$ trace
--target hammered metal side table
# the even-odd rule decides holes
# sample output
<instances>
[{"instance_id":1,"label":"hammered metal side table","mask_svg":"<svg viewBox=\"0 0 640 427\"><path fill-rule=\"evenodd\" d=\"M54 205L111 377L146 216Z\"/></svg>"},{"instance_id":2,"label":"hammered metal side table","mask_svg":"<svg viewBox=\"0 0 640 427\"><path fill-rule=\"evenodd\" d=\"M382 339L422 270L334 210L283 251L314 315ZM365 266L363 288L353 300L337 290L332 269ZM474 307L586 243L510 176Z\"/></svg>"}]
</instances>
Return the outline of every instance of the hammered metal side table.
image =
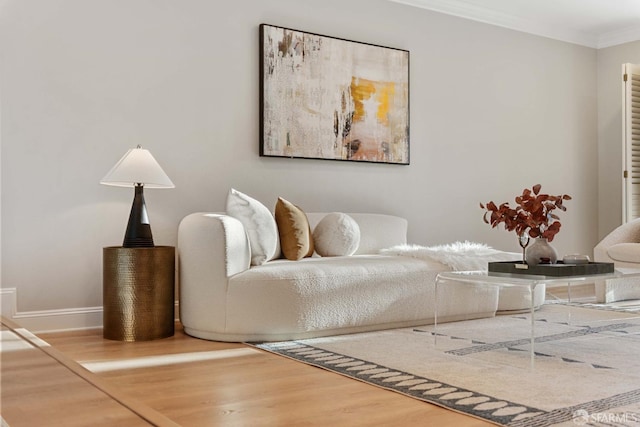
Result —
<instances>
[{"instance_id":1,"label":"hammered metal side table","mask_svg":"<svg viewBox=\"0 0 640 427\"><path fill-rule=\"evenodd\" d=\"M171 246L157 246L148 248L103 247L103 337L109 339L123 341L144 341L169 337L174 334L174 308L175 248Z\"/></svg>"}]
</instances>

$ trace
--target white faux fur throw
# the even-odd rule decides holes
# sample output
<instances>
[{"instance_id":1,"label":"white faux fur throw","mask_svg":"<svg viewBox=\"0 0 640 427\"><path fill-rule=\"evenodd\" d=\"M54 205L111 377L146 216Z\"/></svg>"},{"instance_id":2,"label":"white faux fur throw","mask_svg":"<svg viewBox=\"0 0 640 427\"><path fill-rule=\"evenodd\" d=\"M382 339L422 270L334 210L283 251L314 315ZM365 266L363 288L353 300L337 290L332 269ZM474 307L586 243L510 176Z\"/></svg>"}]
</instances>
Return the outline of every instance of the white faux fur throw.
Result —
<instances>
[{"instance_id":1,"label":"white faux fur throw","mask_svg":"<svg viewBox=\"0 0 640 427\"><path fill-rule=\"evenodd\" d=\"M488 262L505 261L515 261L523 259L520 253L505 252L494 249L489 246L484 244L465 241L442 245L428 247L409 244L397 245L390 248L382 249L380 253L386 255L394 255L412 257L420 259L434 260L450 267L455 271L475 271L479 270L486 271L488 267Z\"/></svg>"}]
</instances>

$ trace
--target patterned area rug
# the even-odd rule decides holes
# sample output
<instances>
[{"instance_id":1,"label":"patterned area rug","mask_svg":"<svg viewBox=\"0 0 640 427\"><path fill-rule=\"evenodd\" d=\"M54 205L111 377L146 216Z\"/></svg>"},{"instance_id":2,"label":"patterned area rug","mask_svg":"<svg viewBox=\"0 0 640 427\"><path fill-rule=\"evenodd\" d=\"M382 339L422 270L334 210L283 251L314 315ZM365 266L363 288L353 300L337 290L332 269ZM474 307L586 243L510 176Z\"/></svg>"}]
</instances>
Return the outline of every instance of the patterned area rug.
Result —
<instances>
[{"instance_id":1,"label":"patterned area rug","mask_svg":"<svg viewBox=\"0 0 640 427\"><path fill-rule=\"evenodd\" d=\"M640 315L640 301L636 300L629 300L625 301L622 301L604 304L605 303L592 303L588 302L584 303L580 302L573 303L561 302L555 302L559 304L571 305L577 307L590 308L600 310L613 311L629 313Z\"/></svg>"},{"instance_id":2,"label":"patterned area rug","mask_svg":"<svg viewBox=\"0 0 640 427\"><path fill-rule=\"evenodd\" d=\"M356 379L501 425L526 427L587 425L592 426L640 426L640 318L633 314L549 303L537 312L535 318L535 359L532 367L530 355L531 322L528 315L522 314L500 316L493 318L443 324L438 325L436 337L430 326L286 342L253 344L259 348Z\"/></svg>"}]
</instances>

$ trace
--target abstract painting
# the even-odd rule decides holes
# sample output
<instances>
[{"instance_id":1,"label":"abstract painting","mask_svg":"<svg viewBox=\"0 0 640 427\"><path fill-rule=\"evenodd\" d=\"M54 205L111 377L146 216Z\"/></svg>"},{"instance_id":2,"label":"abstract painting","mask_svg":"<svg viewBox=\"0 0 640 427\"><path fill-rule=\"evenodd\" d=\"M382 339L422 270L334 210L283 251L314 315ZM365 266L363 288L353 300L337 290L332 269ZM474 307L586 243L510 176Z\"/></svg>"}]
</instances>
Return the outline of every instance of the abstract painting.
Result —
<instances>
[{"instance_id":1,"label":"abstract painting","mask_svg":"<svg viewBox=\"0 0 640 427\"><path fill-rule=\"evenodd\" d=\"M342 160L409 165L409 51L351 41L263 24L260 27L260 100L261 156Z\"/></svg>"}]
</instances>

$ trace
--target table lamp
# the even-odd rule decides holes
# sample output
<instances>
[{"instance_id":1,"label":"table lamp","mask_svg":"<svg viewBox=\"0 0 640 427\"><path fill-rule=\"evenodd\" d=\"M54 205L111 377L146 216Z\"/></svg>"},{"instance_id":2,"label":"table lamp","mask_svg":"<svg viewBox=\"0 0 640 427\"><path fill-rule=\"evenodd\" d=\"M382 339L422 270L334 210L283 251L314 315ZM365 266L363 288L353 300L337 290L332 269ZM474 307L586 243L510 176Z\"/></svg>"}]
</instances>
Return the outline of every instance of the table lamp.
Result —
<instances>
[{"instance_id":1,"label":"table lamp","mask_svg":"<svg viewBox=\"0 0 640 427\"><path fill-rule=\"evenodd\" d=\"M143 188L174 188L175 186L148 150L142 149L139 144L137 148L131 149L122 157L100 182L100 184L123 187L134 187L135 191L134 198L124 239L123 247L127 248L144 247L154 247L153 239L144 199Z\"/></svg>"}]
</instances>

